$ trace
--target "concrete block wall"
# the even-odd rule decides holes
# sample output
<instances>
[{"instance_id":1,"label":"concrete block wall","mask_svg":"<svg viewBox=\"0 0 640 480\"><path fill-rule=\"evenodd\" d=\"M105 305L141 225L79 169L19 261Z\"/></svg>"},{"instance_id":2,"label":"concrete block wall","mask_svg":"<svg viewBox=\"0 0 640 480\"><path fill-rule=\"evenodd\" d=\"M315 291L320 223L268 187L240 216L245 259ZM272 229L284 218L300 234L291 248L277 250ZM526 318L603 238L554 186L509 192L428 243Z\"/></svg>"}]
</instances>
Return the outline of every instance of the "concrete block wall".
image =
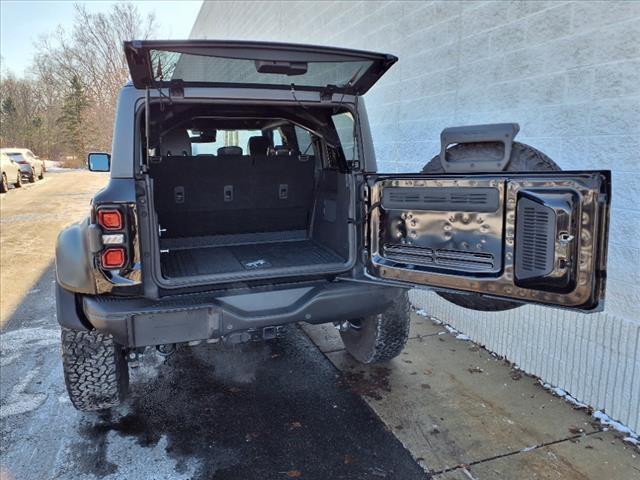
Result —
<instances>
[{"instance_id":1,"label":"concrete block wall","mask_svg":"<svg viewBox=\"0 0 640 480\"><path fill-rule=\"evenodd\" d=\"M395 54L401 59L366 96L380 172L416 172L439 151L439 132L447 126L516 121L522 126L518 139L545 152L564 169L612 169L614 185L610 238L607 304L604 314L582 315L538 307L524 307L504 313L477 313L450 305L431 292L413 291L413 303L470 335L475 340L590 405L640 431L640 151L640 1L574 2L529 1L341 2L249 2L205 2L190 34L193 38L248 39L323 44L382 51Z\"/></svg>"}]
</instances>

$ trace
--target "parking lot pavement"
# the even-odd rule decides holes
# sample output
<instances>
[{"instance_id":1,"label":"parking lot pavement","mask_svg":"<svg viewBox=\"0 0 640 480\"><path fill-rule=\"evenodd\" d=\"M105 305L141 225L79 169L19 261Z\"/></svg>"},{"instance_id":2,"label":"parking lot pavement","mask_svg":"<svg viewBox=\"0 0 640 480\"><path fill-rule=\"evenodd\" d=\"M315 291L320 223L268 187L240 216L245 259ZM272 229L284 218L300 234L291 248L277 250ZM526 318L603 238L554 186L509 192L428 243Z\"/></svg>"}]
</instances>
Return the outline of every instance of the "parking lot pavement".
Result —
<instances>
[{"instance_id":1,"label":"parking lot pavement","mask_svg":"<svg viewBox=\"0 0 640 480\"><path fill-rule=\"evenodd\" d=\"M622 441L620 434L605 431L585 411L573 409L568 403L543 389L537 380L518 371L461 335L452 334L443 326L426 317L413 313L409 343L402 355L385 366L363 366L357 363L343 350L338 333L332 326L302 326L306 333L340 371L352 390L359 393L415 458L436 479L547 479L586 480L640 478L640 449Z\"/></svg>"},{"instance_id":2,"label":"parking lot pavement","mask_svg":"<svg viewBox=\"0 0 640 480\"><path fill-rule=\"evenodd\" d=\"M105 183L107 177L80 171L51 174L45 182L24 191L12 192L2 199L2 266L1 270L3 331L0 337L0 476L1 480L84 479L213 479L426 479L424 471L358 394L345 387L335 368L297 327L290 327L284 339L268 344L253 344L232 348L206 344L179 350L165 362L152 350L146 353L137 367L131 369L130 399L109 414L84 414L72 409L64 387L60 360L59 331L55 322L53 252L56 235L64 224L80 219L86 212L91 194Z\"/></svg>"},{"instance_id":3,"label":"parking lot pavement","mask_svg":"<svg viewBox=\"0 0 640 480\"><path fill-rule=\"evenodd\" d=\"M0 197L0 265L2 269L2 282L0 286L0 327L11 317L16 307L25 301L37 308L41 291L37 284L52 265L56 237L63 226L77 221L88 212L91 195L104 186L108 178L107 174L92 173L82 170L54 171L48 171L44 179L31 184L25 184L21 189L12 189Z\"/></svg>"},{"instance_id":4,"label":"parking lot pavement","mask_svg":"<svg viewBox=\"0 0 640 480\"><path fill-rule=\"evenodd\" d=\"M407 352L387 365L367 367L354 363L346 353L333 326L302 326L307 334L292 326L280 341L227 348L208 344L181 349L166 361L150 350L131 372L130 399L109 414L81 414L72 408L63 385L53 291L53 249L59 228L85 215L91 194L105 184L107 176L80 171L50 173L46 181L2 197L1 210L1 284L3 326L0 341L0 478L5 479L238 479L409 479L468 480L549 478L568 479L627 479L640 477L640 453L611 432L602 432L586 413L573 410L563 401L542 390L534 379L521 374L469 341L458 340L426 317L414 316Z\"/></svg>"}]
</instances>

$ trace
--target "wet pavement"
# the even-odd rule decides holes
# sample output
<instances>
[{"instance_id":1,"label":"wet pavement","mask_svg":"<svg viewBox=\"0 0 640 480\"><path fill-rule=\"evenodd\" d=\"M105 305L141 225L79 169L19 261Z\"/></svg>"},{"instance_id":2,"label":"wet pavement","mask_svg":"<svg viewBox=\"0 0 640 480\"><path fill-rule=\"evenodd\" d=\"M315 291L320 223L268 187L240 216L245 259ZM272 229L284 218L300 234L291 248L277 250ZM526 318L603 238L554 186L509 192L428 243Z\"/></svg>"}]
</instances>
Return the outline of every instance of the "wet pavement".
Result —
<instances>
[{"instance_id":1,"label":"wet pavement","mask_svg":"<svg viewBox=\"0 0 640 480\"><path fill-rule=\"evenodd\" d=\"M339 376L338 371L296 326L290 327L283 338L272 342L231 347L209 344L182 348L166 360L150 349L132 371L129 400L110 413L78 413L70 404L64 386L60 361L59 332L55 318L53 248L59 225L44 225L41 216L18 218L8 210L17 198L3 203L3 218L15 217L11 231L3 231L3 258L12 257L7 248L20 248L18 227L41 238L29 238L30 243L48 246L38 251L38 279L20 278L15 268L2 268L3 298L17 299L10 309L3 300L3 329L0 339L0 433L1 477L5 479L236 479L408 479L427 478L423 470L353 388ZM81 182L88 172L62 172L24 192L9 192L33 203L47 204L49 209L66 207L63 201L53 207L46 197L64 194L70 182ZM85 189L83 198L74 198L85 210L91 192Z\"/></svg>"}]
</instances>

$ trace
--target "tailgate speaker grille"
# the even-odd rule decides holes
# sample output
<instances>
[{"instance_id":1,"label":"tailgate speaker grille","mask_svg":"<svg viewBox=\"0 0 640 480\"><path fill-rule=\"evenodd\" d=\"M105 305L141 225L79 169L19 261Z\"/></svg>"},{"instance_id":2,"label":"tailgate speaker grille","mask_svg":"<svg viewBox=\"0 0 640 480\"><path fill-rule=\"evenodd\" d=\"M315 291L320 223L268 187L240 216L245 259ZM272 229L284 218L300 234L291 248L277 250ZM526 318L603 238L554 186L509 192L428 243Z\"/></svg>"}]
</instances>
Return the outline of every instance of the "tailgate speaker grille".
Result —
<instances>
[{"instance_id":1,"label":"tailgate speaker grille","mask_svg":"<svg viewBox=\"0 0 640 480\"><path fill-rule=\"evenodd\" d=\"M383 192L382 206L386 209L407 209L446 212L452 211L463 212L496 212L499 208L499 189L491 187L386 187Z\"/></svg>"},{"instance_id":2,"label":"tailgate speaker grille","mask_svg":"<svg viewBox=\"0 0 640 480\"><path fill-rule=\"evenodd\" d=\"M548 275L554 267L556 214L553 209L529 198L523 197L518 200L515 248L515 274L519 281Z\"/></svg>"},{"instance_id":3,"label":"tailgate speaker grille","mask_svg":"<svg viewBox=\"0 0 640 480\"><path fill-rule=\"evenodd\" d=\"M415 265L426 266L445 269L451 269L469 272L491 272L494 268L494 254L478 252L443 249L434 249L410 245L402 245L388 244L384 246L384 257L389 260L410 265Z\"/></svg>"}]
</instances>

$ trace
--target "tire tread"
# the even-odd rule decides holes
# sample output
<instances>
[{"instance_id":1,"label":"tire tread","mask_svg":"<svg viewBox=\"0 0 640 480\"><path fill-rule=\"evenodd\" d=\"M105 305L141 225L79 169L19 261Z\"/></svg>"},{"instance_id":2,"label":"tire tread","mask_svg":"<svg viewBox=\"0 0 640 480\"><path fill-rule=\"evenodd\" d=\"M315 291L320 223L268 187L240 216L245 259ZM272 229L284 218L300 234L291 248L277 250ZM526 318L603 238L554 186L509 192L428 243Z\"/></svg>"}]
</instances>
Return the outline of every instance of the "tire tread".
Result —
<instances>
[{"instance_id":1,"label":"tire tread","mask_svg":"<svg viewBox=\"0 0 640 480\"><path fill-rule=\"evenodd\" d=\"M361 331L348 330L340 333L346 349L357 361L366 364L370 364L386 362L394 358L400 354L406 345L409 336L410 318L410 306L407 292L402 292L384 312L361 319Z\"/></svg>"},{"instance_id":2,"label":"tire tread","mask_svg":"<svg viewBox=\"0 0 640 480\"><path fill-rule=\"evenodd\" d=\"M61 335L63 370L67 389L71 402L78 410L85 411L103 410L119 405L124 398L128 385L128 368L121 347L115 343L112 336L95 330L87 331L80 331L62 327Z\"/></svg>"}]
</instances>

